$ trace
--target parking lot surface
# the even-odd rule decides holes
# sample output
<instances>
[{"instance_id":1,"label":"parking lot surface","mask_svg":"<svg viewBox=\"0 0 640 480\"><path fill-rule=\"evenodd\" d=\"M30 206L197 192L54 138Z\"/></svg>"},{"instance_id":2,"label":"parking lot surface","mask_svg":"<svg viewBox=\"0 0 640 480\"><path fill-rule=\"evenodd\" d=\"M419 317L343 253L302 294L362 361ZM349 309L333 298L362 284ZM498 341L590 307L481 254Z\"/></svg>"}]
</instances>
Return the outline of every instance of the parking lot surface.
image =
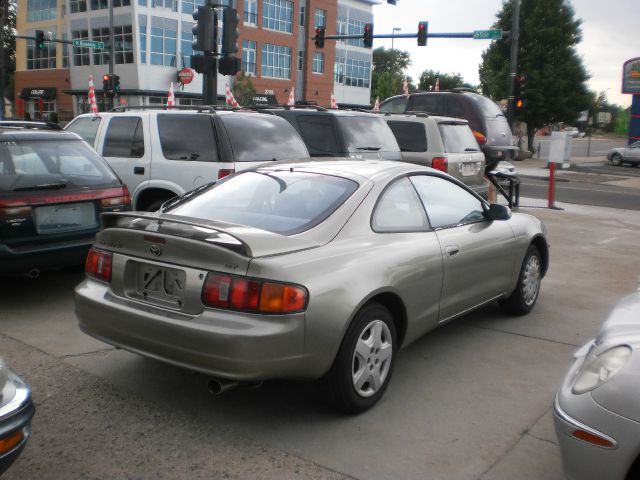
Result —
<instances>
[{"instance_id":1,"label":"parking lot surface","mask_svg":"<svg viewBox=\"0 0 640 480\"><path fill-rule=\"evenodd\" d=\"M339 479L562 479L561 462L551 416L553 397L576 349L594 336L615 301L637 288L640 259L633 254L640 234L640 212L563 204L564 210L543 209L544 202L522 199L522 210L545 220L551 245L551 265L534 312L524 317L510 317L492 305L430 333L400 353L390 388L378 406L360 416L340 416L323 405L313 383L269 382L257 389L237 390L215 397L206 390L206 377L119 350L92 339L78 331L73 310L73 287L83 278L80 272L57 272L35 279L3 279L0 297L0 351L10 364L32 387L37 410L30 442L7 476L22 479L290 478Z\"/></svg>"}]
</instances>

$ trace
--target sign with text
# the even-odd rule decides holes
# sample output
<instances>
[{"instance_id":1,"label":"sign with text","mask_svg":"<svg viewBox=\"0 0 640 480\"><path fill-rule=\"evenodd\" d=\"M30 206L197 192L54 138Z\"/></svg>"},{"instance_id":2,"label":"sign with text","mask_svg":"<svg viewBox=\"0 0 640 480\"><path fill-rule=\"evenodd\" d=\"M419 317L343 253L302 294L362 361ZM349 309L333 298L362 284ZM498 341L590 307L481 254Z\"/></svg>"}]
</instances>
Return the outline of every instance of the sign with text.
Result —
<instances>
[{"instance_id":1,"label":"sign with text","mask_svg":"<svg viewBox=\"0 0 640 480\"><path fill-rule=\"evenodd\" d=\"M474 30L473 33L473 39L484 39L497 40L502 39L502 30Z\"/></svg>"},{"instance_id":2,"label":"sign with text","mask_svg":"<svg viewBox=\"0 0 640 480\"><path fill-rule=\"evenodd\" d=\"M622 93L631 94L640 94L640 56L626 61L623 65Z\"/></svg>"},{"instance_id":3,"label":"sign with text","mask_svg":"<svg viewBox=\"0 0 640 480\"><path fill-rule=\"evenodd\" d=\"M95 41L79 39L73 39L72 43L74 47L81 47L99 49L103 49L106 47L105 46L104 42Z\"/></svg>"}]
</instances>

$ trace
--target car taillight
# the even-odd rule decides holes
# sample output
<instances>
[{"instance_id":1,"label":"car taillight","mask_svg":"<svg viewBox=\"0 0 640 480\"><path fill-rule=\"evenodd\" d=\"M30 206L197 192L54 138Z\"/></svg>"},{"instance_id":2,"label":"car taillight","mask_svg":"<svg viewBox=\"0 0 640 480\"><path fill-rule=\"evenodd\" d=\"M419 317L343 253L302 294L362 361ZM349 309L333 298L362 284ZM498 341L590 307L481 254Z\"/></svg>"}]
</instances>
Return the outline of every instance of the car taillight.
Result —
<instances>
[{"instance_id":1,"label":"car taillight","mask_svg":"<svg viewBox=\"0 0 640 480\"><path fill-rule=\"evenodd\" d=\"M218 179L222 179L223 178L234 173L236 171L233 169L219 169L218 174Z\"/></svg>"},{"instance_id":2,"label":"car taillight","mask_svg":"<svg viewBox=\"0 0 640 480\"><path fill-rule=\"evenodd\" d=\"M127 207L131 205L131 201L129 192L126 186L123 186L116 196L106 198L102 198L100 201L102 207L110 208L119 207Z\"/></svg>"},{"instance_id":3,"label":"car taillight","mask_svg":"<svg viewBox=\"0 0 640 480\"><path fill-rule=\"evenodd\" d=\"M4 207L0 206L0 219L4 218L17 217L21 217L30 216L32 213L32 207L28 206Z\"/></svg>"},{"instance_id":4,"label":"car taillight","mask_svg":"<svg viewBox=\"0 0 640 480\"><path fill-rule=\"evenodd\" d=\"M445 172L447 172L448 168L448 161L446 157L434 157L432 160L432 168Z\"/></svg>"},{"instance_id":5,"label":"car taillight","mask_svg":"<svg viewBox=\"0 0 640 480\"><path fill-rule=\"evenodd\" d=\"M485 136L481 133L477 131L473 130L473 134L480 146L486 144L487 140Z\"/></svg>"},{"instance_id":6,"label":"car taillight","mask_svg":"<svg viewBox=\"0 0 640 480\"><path fill-rule=\"evenodd\" d=\"M211 272L207 275L202 292L202 301L206 306L225 309L261 313L274 314L295 313L305 311L307 300L307 291L302 286L267 281Z\"/></svg>"},{"instance_id":7,"label":"car taillight","mask_svg":"<svg viewBox=\"0 0 640 480\"><path fill-rule=\"evenodd\" d=\"M91 247L87 256L85 264L85 273L90 276L109 283L111 279L112 263L112 254Z\"/></svg>"}]
</instances>

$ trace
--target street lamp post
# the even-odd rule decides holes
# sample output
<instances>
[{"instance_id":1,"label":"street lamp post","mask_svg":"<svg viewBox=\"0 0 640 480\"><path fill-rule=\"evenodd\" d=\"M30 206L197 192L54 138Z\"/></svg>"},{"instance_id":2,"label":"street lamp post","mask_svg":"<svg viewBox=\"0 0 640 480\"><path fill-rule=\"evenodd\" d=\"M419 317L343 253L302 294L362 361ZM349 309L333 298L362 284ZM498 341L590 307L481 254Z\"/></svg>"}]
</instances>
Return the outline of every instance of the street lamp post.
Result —
<instances>
[{"instance_id":1,"label":"street lamp post","mask_svg":"<svg viewBox=\"0 0 640 480\"><path fill-rule=\"evenodd\" d=\"M394 48L394 44L395 32L400 32L401 30L401 28L399 27L393 27L392 42L391 49L393 52Z\"/></svg>"}]
</instances>

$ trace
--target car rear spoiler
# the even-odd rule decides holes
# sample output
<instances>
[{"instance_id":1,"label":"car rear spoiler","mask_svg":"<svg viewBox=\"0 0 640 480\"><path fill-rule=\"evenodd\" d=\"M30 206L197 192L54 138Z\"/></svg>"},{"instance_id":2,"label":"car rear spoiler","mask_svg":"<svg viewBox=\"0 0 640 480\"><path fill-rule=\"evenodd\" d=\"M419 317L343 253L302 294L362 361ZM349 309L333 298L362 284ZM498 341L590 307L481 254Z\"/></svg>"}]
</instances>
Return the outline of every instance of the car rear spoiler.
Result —
<instances>
[{"instance_id":1,"label":"car rear spoiler","mask_svg":"<svg viewBox=\"0 0 640 480\"><path fill-rule=\"evenodd\" d=\"M208 243L230 250L249 258L254 258L293 252L318 247L318 243L309 240L282 235L257 228L229 223L203 220L196 218L147 212L109 212L101 214L101 221L102 229L115 228L131 229L148 232L151 236L155 233L191 239Z\"/></svg>"}]
</instances>

